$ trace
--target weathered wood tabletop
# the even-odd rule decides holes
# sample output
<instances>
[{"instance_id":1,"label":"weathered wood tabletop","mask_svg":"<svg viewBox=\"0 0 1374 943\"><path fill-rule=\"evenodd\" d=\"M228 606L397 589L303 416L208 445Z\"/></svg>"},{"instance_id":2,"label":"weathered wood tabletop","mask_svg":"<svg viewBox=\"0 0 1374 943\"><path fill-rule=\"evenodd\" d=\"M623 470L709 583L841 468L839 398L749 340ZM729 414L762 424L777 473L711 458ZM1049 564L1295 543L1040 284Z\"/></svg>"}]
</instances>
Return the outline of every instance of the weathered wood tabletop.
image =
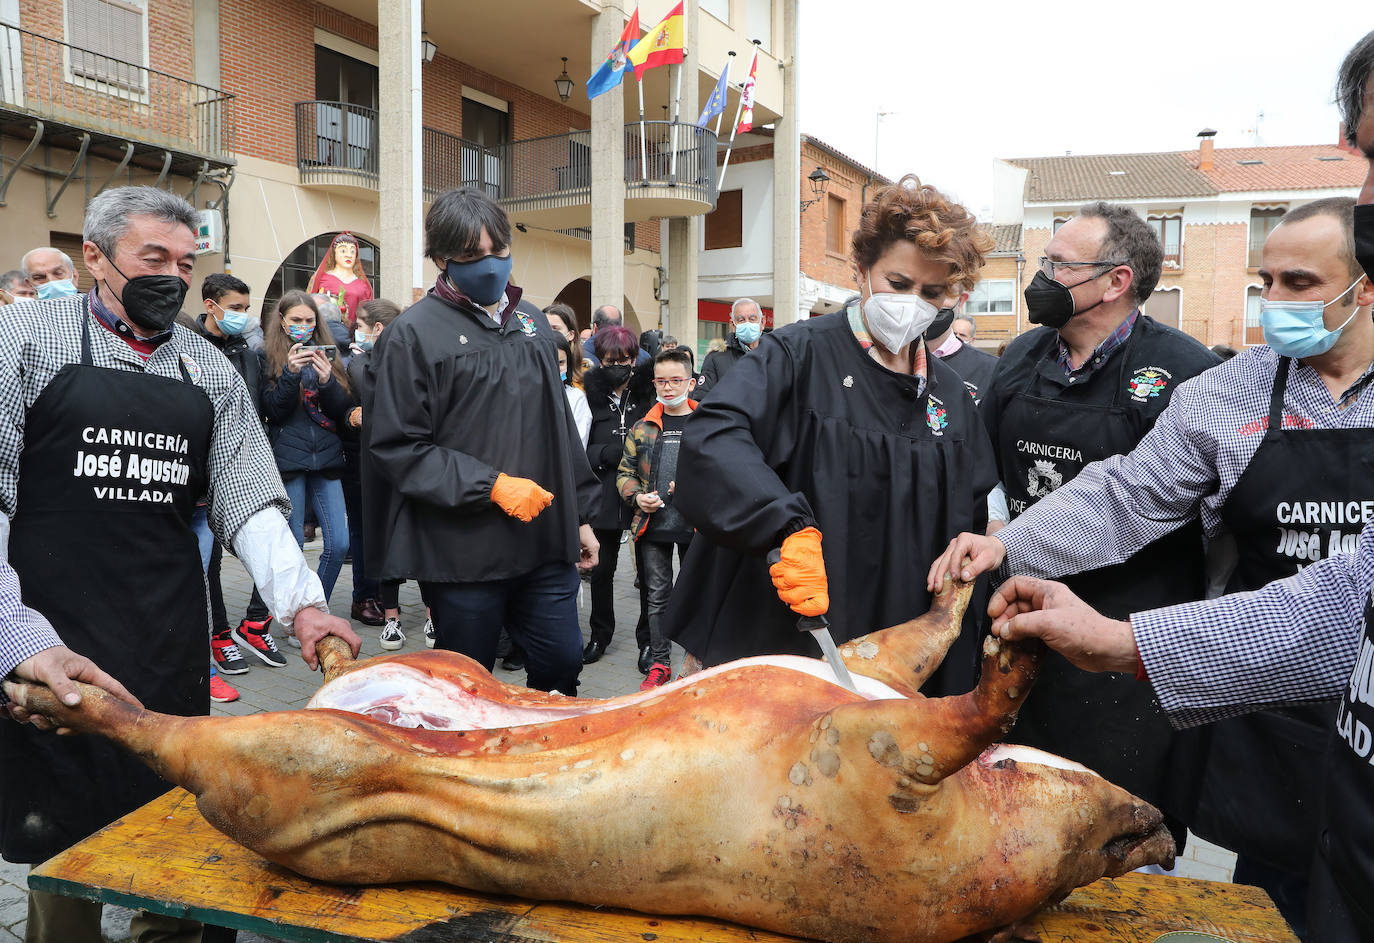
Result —
<instances>
[{"instance_id":1,"label":"weathered wood tabletop","mask_svg":"<svg viewBox=\"0 0 1374 943\"><path fill-rule=\"evenodd\" d=\"M435 884L353 887L317 883L272 864L212 828L201 816L190 793L176 788L39 867L30 874L30 887L60 894L195 918L217 927L247 930L292 941L455 941L459 943L589 943L615 941L788 943L792 938L704 918L655 916L613 909L495 897ZM1298 943L1266 895L1256 888L1221 883L1133 874L1080 889L1062 903L1037 915L1035 922L1045 943L1119 942L1148 943L1169 930L1202 930L1242 943Z\"/></svg>"}]
</instances>

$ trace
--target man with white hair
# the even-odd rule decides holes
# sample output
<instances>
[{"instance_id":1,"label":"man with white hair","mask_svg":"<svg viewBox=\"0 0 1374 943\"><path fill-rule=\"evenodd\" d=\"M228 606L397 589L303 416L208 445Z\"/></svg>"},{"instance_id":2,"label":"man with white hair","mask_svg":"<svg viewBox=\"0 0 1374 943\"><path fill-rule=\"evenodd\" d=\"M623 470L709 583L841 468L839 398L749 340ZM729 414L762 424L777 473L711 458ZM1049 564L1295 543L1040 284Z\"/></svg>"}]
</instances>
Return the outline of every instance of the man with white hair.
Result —
<instances>
[{"instance_id":1,"label":"man with white hair","mask_svg":"<svg viewBox=\"0 0 1374 943\"><path fill-rule=\"evenodd\" d=\"M703 391L713 389L739 359L758 346L762 334L763 317L760 305L751 298L739 298L732 304L730 320L733 329L726 343L726 350L709 353L703 364L702 375L699 386Z\"/></svg>"},{"instance_id":2,"label":"man with white hair","mask_svg":"<svg viewBox=\"0 0 1374 943\"><path fill-rule=\"evenodd\" d=\"M197 333L176 324L195 266L195 211L184 199L151 186L104 190L88 204L84 226L83 259L97 286L91 292L26 304L0 322L0 545L8 558L0 569L0 675L45 684L69 706L81 700L73 679L90 682L162 713L190 716L209 713L209 612L192 516L198 499L206 497L209 528L241 559L279 622L293 628L308 665L317 665L316 643L330 633L359 648L348 622L329 614L327 600L286 525L289 503L249 390L223 354ZM130 754L97 737L55 737L18 705L8 704L14 723L0 723L0 855L15 863L40 863L165 791L169 785ZM100 939L100 904L31 891L26 936L29 943ZM200 939L199 928L171 918L142 915L131 929L139 942ZM29 254L46 275L60 274L42 258Z\"/></svg>"},{"instance_id":3,"label":"man with white hair","mask_svg":"<svg viewBox=\"0 0 1374 943\"><path fill-rule=\"evenodd\" d=\"M66 253L52 247L39 247L29 251L22 258L21 265L30 283L35 287L39 301L77 294L74 263Z\"/></svg>"}]
</instances>

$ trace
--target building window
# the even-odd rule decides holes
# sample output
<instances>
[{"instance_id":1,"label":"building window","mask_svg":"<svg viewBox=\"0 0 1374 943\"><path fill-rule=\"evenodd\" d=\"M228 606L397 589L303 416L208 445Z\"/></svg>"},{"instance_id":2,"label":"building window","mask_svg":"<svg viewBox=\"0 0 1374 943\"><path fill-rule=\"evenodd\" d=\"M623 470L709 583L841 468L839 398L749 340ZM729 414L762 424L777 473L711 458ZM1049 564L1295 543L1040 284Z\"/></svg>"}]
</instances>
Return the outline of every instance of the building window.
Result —
<instances>
[{"instance_id":1,"label":"building window","mask_svg":"<svg viewBox=\"0 0 1374 943\"><path fill-rule=\"evenodd\" d=\"M1182 292L1180 288L1155 290L1143 306L1143 312L1157 322L1175 328L1181 328L1181 304Z\"/></svg>"},{"instance_id":2,"label":"building window","mask_svg":"<svg viewBox=\"0 0 1374 943\"><path fill-rule=\"evenodd\" d=\"M1286 212L1285 207L1270 207L1266 208L1252 207L1250 215L1248 254L1248 268L1260 268L1262 248L1269 234L1279 223Z\"/></svg>"},{"instance_id":3,"label":"building window","mask_svg":"<svg viewBox=\"0 0 1374 943\"><path fill-rule=\"evenodd\" d=\"M69 68L72 76L135 93L145 93L147 89L148 42L146 0L67 0L66 38L69 45Z\"/></svg>"},{"instance_id":4,"label":"building window","mask_svg":"<svg viewBox=\"0 0 1374 943\"><path fill-rule=\"evenodd\" d=\"M746 12L747 34L751 40L756 39L761 41L761 50L768 53L771 49L771 42L773 7L772 0L746 0Z\"/></svg>"},{"instance_id":5,"label":"building window","mask_svg":"<svg viewBox=\"0 0 1374 943\"><path fill-rule=\"evenodd\" d=\"M1246 288L1245 307L1244 344L1248 345L1263 344L1264 340L1260 319L1260 308L1262 285L1251 285Z\"/></svg>"},{"instance_id":6,"label":"building window","mask_svg":"<svg viewBox=\"0 0 1374 943\"><path fill-rule=\"evenodd\" d=\"M320 165L375 174L379 166L379 131L376 111L378 103L378 70L376 66L321 45L315 45L315 139L316 159Z\"/></svg>"},{"instance_id":7,"label":"building window","mask_svg":"<svg viewBox=\"0 0 1374 943\"><path fill-rule=\"evenodd\" d=\"M826 195L826 248L829 253L840 255L844 255L846 230L845 221L845 201L831 193Z\"/></svg>"},{"instance_id":8,"label":"building window","mask_svg":"<svg viewBox=\"0 0 1374 943\"><path fill-rule=\"evenodd\" d=\"M1057 233L1064 224L1070 220L1073 217L1069 215L1056 215L1053 220L1052 227L1052 235Z\"/></svg>"},{"instance_id":9,"label":"building window","mask_svg":"<svg viewBox=\"0 0 1374 943\"><path fill-rule=\"evenodd\" d=\"M273 276L266 289L261 313L264 317L286 291L297 289L306 291L318 266L328 252L337 232L328 232L316 236L302 243L284 260ZM355 235L359 244L359 259L369 278L375 297L385 297L382 292L379 246Z\"/></svg>"},{"instance_id":10,"label":"building window","mask_svg":"<svg viewBox=\"0 0 1374 943\"><path fill-rule=\"evenodd\" d=\"M1010 279L1002 280L981 280L970 294L965 306L965 312L971 315L990 314L1013 314L1015 282Z\"/></svg>"},{"instance_id":11,"label":"building window","mask_svg":"<svg viewBox=\"0 0 1374 943\"><path fill-rule=\"evenodd\" d=\"M1181 269L1182 218L1176 214L1168 216L1150 216L1147 221L1160 240L1164 251L1163 267L1165 271L1176 271Z\"/></svg>"},{"instance_id":12,"label":"building window","mask_svg":"<svg viewBox=\"0 0 1374 943\"><path fill-rule=\"evenodd\" d=\"M742 247L742 189L720 192L714 211L705 216L704 227L704 246L705 250Z\"/></svg>"},{"instance_id":13,"label":"building window","mask_svg":"<svg viewBox=\"0 0 1374 943\"><path fill-rule=\"evenodd\" d=\"M700 0L699 5L699 9L704 12L708 13L722 22L728 24L730 23L730 0Z\"/></svg>"},{"instance_id":14,"label":"building window","mask_svg":"<svg viewBox=\"0 0 1374 943\"><path fill-rule=\"evenodd\" d=\"M503 186L503 146L511 142L510 113L464 95L462 100L461 167L463 185L482 188L491 199L500 199L508 189ZM590 149L576 134L568 137L569 156L559 180L560 189L590 185Z\"/></svg>"}]
</instances>

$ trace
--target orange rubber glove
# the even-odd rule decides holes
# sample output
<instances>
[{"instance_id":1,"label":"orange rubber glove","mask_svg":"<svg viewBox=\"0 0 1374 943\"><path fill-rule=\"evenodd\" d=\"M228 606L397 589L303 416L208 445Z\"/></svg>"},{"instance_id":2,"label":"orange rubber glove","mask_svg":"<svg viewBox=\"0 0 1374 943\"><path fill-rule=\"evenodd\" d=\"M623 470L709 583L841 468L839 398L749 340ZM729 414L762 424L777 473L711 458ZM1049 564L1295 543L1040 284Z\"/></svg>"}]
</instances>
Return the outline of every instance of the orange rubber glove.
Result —
<instances>
[{"instance_id":1,"label":"orange rubber glove","mask_svg":"<svg viewBox=\"0 0 1374 943\"><path fill-rule=\"evenodd\" d=\"M530 522L552 503L554 495L530 479L515 477L499 473L491 491L491 500L508 515L526 523Z\"/></svg>"},{"instance_id":2,"label":"orange rubber glove","mask_svg":"<svg viewBox=\"0 0 1374 943\"><path fill-rule=\"evenodd\" d=\"M769 572L780 599L794 611L803 616L817 616L826 614L829 608L828 585L821 545L822 535L816 527L808 527L786 537L781 544L781 559L770 567Z\"/></svg>"}]
</instances>

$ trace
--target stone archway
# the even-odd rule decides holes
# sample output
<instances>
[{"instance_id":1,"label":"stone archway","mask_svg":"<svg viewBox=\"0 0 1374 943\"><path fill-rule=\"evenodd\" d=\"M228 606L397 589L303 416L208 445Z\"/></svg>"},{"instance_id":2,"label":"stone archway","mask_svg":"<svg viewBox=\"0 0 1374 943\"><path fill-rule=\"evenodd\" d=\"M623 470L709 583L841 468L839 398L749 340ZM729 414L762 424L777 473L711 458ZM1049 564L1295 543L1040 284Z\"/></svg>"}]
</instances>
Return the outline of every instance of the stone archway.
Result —
<instances>
[{"instance_id":1,"label":"stone archway","mask_svg":"<svg viewBox=\"0 0 1374 943\"><path fill-rule=\"evenodd\" d=\"M304 241L288 254L275 271L266 289L260 315L265 315L286 291L294 289L307 290L309 282L336 235L337 230L319 234ZM375 298L385 297L380 280L380 248L377 242L357 232L352 232L359 242L359 258L369 278Z\"/></svg>"},{"instance_id":2,"label":"stone archway","mask_svg":"<svg viewBox=\"0 0 1374 943\"><path fill-rule=\"evenodd\" d=\"M592 312L594 308L591 297L591 282L589 276L582 276L568 283L557 293L554 300L568 305L575 311L578 331L590 328ZM628 297L623 296L620 307L623 314L625 325L638 335L642 329L636 312Z\"/></svg>"}]
</instances>

